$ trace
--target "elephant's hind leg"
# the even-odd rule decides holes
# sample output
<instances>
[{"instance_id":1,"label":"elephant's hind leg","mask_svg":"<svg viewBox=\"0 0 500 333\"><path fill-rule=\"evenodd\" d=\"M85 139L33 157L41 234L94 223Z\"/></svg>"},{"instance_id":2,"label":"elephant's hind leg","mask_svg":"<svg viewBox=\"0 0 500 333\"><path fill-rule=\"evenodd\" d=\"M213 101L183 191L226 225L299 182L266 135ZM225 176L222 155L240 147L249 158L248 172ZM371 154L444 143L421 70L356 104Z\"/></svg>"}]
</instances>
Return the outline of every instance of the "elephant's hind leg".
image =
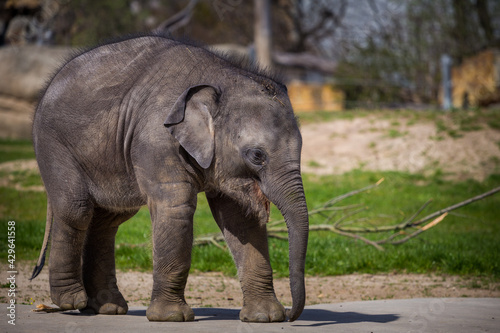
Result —
<instances>
[{"instance_id":1,"label":"elephant's hind leg","mask_svg":"<svg viewBox=\"0 0 500 333\"><path fill-rule=\"evenodd\" d=\"M127 220L134 215L137 211L120 214L110 212L100 209L96 209L85 240L83 255L83 268L82 270L83 280L88 297L88 303L84 311L85 312L104 314L126 314L128 310L127 304L121 293L118 289L115 268L115 259L114 255L115 239L119 224Z\"/></svg>"},{"instance_id":2,"label":"elephant's hind leg","mask_svg":"<svg viewBox=\"0 0 500 333\"><path fill-rule=\"evenodd\" d=\"M76 200L61 196L57 198L53 197L51 200L54 204L54 219L51 230L51 245L49 261L49 278L51 298L53 302L65 310L82 309L87 306L87 295L84 288L81 271L81 265L82 251L86 233L92 214L92 209L87 200Z\"/></svg>"}]
</instances>

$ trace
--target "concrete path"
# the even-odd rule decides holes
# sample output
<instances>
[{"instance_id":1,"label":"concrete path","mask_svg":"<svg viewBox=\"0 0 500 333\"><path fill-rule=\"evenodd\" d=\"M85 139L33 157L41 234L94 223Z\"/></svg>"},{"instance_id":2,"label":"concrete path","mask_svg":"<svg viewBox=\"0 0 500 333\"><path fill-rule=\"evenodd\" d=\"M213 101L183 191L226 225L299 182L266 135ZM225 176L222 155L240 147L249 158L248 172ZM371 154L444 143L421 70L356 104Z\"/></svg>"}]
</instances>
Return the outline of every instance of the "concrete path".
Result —
<instances>
[{"instance_id":1,"label":"concrete path","mask_svg":"<svg viewBox=\"0 0 500 333\"><path fill-rule=\"evenodd\" d=\"M37 313L31 312L35 305L16 305L16 326L8 323L9 317L4 315L0 323L0 332L66 332L70 333L89 332L208 332L246 332L250 333L277 332L435 332L449 333L470 332L500 332L500 298L429 298L423 299L366 301L307 306L298 321L292 322L265 324L241 323L238 318L239 309L195 308L196 321L187 323L164 323L150 322L145 318L146 307L132 307L126 316L83 315L76 311L70 311L62 313ZM7 304L1 304L5 313Z\"/></svg>"}]
</instances>

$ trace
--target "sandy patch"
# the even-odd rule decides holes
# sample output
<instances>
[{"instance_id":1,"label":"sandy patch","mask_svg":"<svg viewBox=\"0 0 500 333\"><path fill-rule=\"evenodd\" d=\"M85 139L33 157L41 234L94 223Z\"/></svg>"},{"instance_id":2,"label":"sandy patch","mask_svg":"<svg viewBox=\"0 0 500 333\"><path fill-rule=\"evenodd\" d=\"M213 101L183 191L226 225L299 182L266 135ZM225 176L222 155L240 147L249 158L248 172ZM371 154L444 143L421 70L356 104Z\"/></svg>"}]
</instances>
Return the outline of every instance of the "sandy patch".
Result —
<instances>
[{"instance_id":1,"label":"sandy patch","mask_svg":"<svg viewBox=\"0 0 500 333\"><path fill-rule=\"evenodd\" d=\"M323 277L306 277L307 305L323 303L336 303L350 301L382 299L404 299L426 297L500 297L500 283L472 277L466 277L410 274L351 274L350 275ZM199 273L190 275L186 289L186 301L193 307L242 307L242 292L237 278L225 276L219 273ZM29 281L34 264L23 263L18 265L17 286L17 299L19 303L51 304L49 289L48 271L47 266L35 280ZM119 288L130 306L149 305L152 286L152 272L126 272L118 271L117 276ZM291 306L291 301L288 279L282 278L274 281L277 296L284 305ZM7 267L3 266L0 272L0 279L7 282ZM7 291L0 294L0 302L6 302Z\"/></svg>"},{"instance_id":2,"label":"sandy patch","mask_svg":"<svg viewBox=\"0 0 500 333\"><path fill-rule=\"evenodd\" d=\"M434 122L420 122L410 125L402 123L394 125L394 121L367 116L348 120L340 120L303 126L301 130L303 138L303 171L322 175L333 174L341 174L354 169L389 171L401 171L415 173L432 174L440 169L448 178L461 180L471 178L481 181L494 172L498 172L500 163L500 131L485 127L481 130L461 133L462 137L452 138L446 133L439 133Z\"/></svg>"}]
</instances>

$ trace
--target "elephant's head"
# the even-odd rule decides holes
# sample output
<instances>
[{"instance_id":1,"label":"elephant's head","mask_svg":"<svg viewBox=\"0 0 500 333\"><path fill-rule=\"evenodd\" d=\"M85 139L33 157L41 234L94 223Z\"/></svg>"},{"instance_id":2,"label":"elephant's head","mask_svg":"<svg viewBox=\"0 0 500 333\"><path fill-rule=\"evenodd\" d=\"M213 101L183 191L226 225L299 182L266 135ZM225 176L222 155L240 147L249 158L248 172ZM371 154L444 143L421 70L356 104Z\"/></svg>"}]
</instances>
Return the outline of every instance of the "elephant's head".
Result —
<instances>
[{"instance_id":1,"label":"elephant's head","mask_svg":"<svg viewBox=\"0 0 500 333\"><path fill-rule=\"evenodd\" d=\"M293 306L287 314L290 320L296 320L304 309L305 299L304 270L308 235L308 214L300 170L301 136L285 87L265 78L239 77L231 86L219 87L210 84L191 87L184 92L177 101L165 124L187 152L195 159L206 175L207 191L217 191L238 201L246 210L246 214L256 216L263 223L267 222L269 211L269 201L275 204L285 218L289 233L290 282Z\"/></svg>"}]
</instances>

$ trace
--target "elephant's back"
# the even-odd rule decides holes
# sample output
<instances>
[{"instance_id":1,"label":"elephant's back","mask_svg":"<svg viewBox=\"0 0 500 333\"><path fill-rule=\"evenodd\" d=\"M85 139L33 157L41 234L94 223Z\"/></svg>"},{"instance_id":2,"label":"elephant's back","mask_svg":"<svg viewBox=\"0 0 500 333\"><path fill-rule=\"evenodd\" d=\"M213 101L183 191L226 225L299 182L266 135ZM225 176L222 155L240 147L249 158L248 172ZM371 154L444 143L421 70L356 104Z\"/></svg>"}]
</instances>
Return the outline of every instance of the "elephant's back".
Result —
<instances>
[{"instance_id":1,"label":"elephant's back","mask_svg":"<svg viewBox=\"0 0 500 333\"><path fill-rule=\"evenodd\" d=\"M54 75L44 92L40 104L44 104L44 108L52 102L68 103L71 98L80 102L86 99L98 100L108 97L113 89L117 94L119 86L136 81L138 76L143 75L155 54L160 49L169 46L164 43L158 43L152 38L143 37L102 45L83 52L68 60ZM94 94L100 92L101 97Z\"/></svg>"},{"instance_id":2,"label":"elephant's back","mask_svg":"<svg viewBox=\"0 0 500 333\"><path fill-rule=\"evenodd\" d=\"M102 45L80 53L70 59L56 72L43 93L35 113L33 125L33 134L35 139L39 132L51 130L55 133L78 133L92 124L103 122L112 124L123 104L129 102L126 95L130 95L133 87L138 85L139 81L147 75L157 54L163 49L172 47L172 41L150 37L140 37Z\"/></svg>"}]
</instances>

